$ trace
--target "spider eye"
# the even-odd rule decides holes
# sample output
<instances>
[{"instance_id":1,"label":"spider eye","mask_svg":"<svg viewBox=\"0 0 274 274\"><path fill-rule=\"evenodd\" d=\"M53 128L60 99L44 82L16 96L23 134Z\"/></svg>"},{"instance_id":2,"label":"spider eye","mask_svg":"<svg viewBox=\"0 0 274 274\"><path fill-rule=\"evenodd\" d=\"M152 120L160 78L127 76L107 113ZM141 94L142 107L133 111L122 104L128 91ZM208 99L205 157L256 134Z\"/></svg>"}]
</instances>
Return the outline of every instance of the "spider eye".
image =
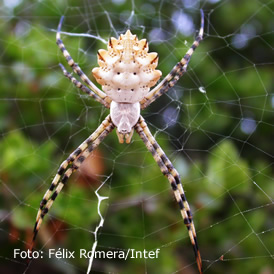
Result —
<instances>
[{"instance_id":1,"label":"spider eye","mask_svg":"<svg viewBox=\"0 0 274 274\"><path fill-rule=\"evenodd\" d=\"M135 72L132 74L136 75L138 73Z\"/></svg>"},{"instance_id":2,"label":"spider eye","mask_svg":"<svg viewBox=\"0 0 274 274\"><path fill-rule=\"evenodd\" d=\"M117 72L118 75L120 75L120 72Z\"/></svg>"}]
</instances>

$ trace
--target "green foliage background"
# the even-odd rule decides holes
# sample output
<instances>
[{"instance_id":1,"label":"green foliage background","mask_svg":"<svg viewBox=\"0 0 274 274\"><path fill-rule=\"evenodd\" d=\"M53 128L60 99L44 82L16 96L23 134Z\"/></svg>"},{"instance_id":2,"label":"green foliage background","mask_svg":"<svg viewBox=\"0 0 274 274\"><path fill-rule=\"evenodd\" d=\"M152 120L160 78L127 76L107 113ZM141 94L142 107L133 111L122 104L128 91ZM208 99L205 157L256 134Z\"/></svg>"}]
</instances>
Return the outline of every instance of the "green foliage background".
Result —
<instances>
[{"instance_id":1,"label":"green foliage background","mask_svg":"<svg viewBox=\"0 0 274 274\"><path fill-rule=\"evenodd\" d=\"M1 84L0 101L0 210L1 273L21 273L25 270L24 260L13 258L13 249L18 248L24 250L30 242L32 230L40 201L61 162L85 139L92 133L108 113L103 107L77 90L63 75L57 63L67 64L55 43L55 33L50 30L55 29L61 16L65 15L63 30L75 33L89 33L107 39L125 31L130 13L134 10L133 20L130 25L132 32L145 39L153 28L160 27L167 37L165 42L150 44L150 51L157 51L160 57L159 66L164 76L184 54L193 40L194 34L188 37L176 32L171 20L174 11L182 9L194 19L195 29L199 28L199 7L203 8L206 16L205 39L192 57L188 72L173 90L153 104L143 113L152 132L181 175L187 197L193 211L199 244L207 273L271 273L274 267L273 260L273 150L273 1L246 0L242 1L205 1L193 9L184 9L183 1L129 1L119 4L108 1L40 1L22 0L12 8L7 7L8 1L1 1L0 16L0 80ZM94 192L101 183L106 182L100 193L109 197L100 207L106 222L99 236L98 250L125 250L129 248L153 250L160 248L160 258L152 260L136 259L126 260L95 260L92 273L197 273L192 248L168 183L136 134L131 145L120 145L114 132L100 146L97 160L103 172L95 178L81 178L78 173L70 179L69 184L58 198L44 221L38 236L37 249L44 250L45 258L32 262L27 273L47 272L56 273L81 273L87 270L87 260L81 258L56 260L47 258L47 249L60 247L78 251L81 247L90 251L93 242L93 231L99 220L97 212L97 199ZM106 45L95 39L63 36L64 42L73 57L88 75L97 62L96 51ZM233 46L233 38L251 25L255 30L255 34L242 49ZM240 126L245 118L251 118L257 123L254 133L244 133ZM177 114L177 122L169 127L163 117L166 109L171 107ZM201 86L205 87L206 95L198 91ZM111 29L108 15L114 25Z\"/></svg>"}]
</instances>

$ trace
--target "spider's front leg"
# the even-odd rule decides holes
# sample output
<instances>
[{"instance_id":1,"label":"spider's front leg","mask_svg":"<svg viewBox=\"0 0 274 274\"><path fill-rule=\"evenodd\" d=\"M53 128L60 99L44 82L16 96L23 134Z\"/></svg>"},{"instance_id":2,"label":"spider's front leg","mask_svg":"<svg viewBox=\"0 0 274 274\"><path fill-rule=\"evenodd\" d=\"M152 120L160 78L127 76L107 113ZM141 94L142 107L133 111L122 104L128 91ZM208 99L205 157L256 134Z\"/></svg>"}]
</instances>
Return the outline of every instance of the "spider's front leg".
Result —
<instances>
[{"instance_id":1,"label":"spider's front leg","mask_svg":"<svg viewBox=\"0 0 274 274\"><path fill-rule=\"evenodd\" d=\"M198 246L195 228L193 223L191 211L185 195L179 174L165 154L149 130L142 116L140 116L139 122L135 125L135 129L145 144L147 148L151 153L160 168L163 175L167 177L170 183L176 200L178 204L185 224L188 230L189 235L191 242L194 251L197 264L200 274L203 273L202 266L202 262Z\"/></svg>"},{"instance_id":2,"label":"spider's front leg","mask_svg":"<svg viewBox=\"0 0 274 274\"><path fill-rule=\"evenodd\" d=\"M33 238L30 249L32 251L34 247L35 240L43 219L48 212L52 205L54 201L63 188L67 182L72 173L78 169L83 162L90 154L102 141L115 127L111 120L110 116L109 114L106 118L91 136L88 138L73 152L70 155L61 165L58 170L56 175L53 180L49 188L45 194L40 204L40 207L37 215L33 233Z\"/></svg>"}]
</instances>

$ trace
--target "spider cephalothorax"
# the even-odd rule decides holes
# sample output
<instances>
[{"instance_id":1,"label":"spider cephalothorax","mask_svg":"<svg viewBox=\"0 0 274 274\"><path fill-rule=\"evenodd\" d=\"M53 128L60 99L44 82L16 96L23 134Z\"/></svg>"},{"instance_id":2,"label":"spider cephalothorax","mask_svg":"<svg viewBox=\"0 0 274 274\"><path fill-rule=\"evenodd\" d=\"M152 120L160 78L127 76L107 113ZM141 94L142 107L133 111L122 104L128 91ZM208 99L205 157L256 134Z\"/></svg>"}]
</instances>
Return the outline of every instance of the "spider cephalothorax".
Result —
<instances>
[{"instance_id":1,"label":"spider cephalothorax","mask_svg":"<svg viewBox=\"0 0 274 274\"><path fill-rule=\"evenodd\" d=\"M119 39L111 38L108 44L108 50L98 50L98 59L99 67L93 69L92 71L98 83L102 85L103 92L91 81L74 61L65 47L60 37L61 27L64 17L62 17L58 26L56 41L68 63L85 84L83 84L74 77L60 64L64 74L74 85L93 98L107 108L110 108L110 114L105 118L97 129L75 150L68 157L60 166L49 188L42 199L36 219L32 244L30 249L33 250L34 242L44 217L48 212L56 198L68 180L72 173L78 169L84 161L112 130L116 127L120 143L124 142L129 143L131 139L134 129L139 135L157 163L161 171L167 178L172 188L177 203L178 203L183 220L188 230L189 235L194 252L199 272L202 273L202 262L197 242L196 233L190 208L188 203L181 183L179 174L165 154L151 133L144 119L140 114L140 109L144 109L163 94L176 84L179 79L186 71L190 58L194 51L198 46L203 37L204 17L201 9L201 27L198 35L190 48L182 59L175 65L171 71L157 86L150 90L157 82L161 76L161 72L155 69L158 62L158 57L157 53L148 53L148 42L144 39L140 40L128 30L125 34L120 36Z\"/></svg>"}]
</instances>

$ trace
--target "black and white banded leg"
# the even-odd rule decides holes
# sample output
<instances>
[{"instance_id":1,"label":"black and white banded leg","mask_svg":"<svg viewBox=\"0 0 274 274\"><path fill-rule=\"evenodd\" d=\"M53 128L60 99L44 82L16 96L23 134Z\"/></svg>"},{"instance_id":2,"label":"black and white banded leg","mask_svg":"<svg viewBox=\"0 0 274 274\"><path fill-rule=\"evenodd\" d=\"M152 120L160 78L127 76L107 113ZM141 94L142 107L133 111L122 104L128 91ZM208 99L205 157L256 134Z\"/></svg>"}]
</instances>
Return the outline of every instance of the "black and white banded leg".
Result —
<instances>
[{"instance_id":1,"label":"black and white banded leg","mask_svg":"<svg viewBox=\"0 0 274 274\"><path fill-rule=\"evenodd\" d=\"M191 242L194 251L197 264L200 274L203 273L202 266L202 262L200 252L198 246L196 233L194 225L190 208L185 196L185 195L179 174L165 154L155 139L152 135L145 122L142 116L141 116L138 122L135 126L135 129L145 144L147 148L152 154L160 169L163 175L167 177L170 183L176 200L179 206L182 217L183 217L184 223L186 225Z\"/></svg>"},{"instance_id":2,"label":"black and white banded leg","mask_svg":"<svg viewBox=\"0 0 274 274\"><path fill-rule=\"evenodd\" d=\"M33 238L30 249L32 251L34 247L36 237L41 225L43 219L50 209L54 201L63 188L67 182L72 173L77 170L84 161L89 155L103 140L115 127L111 120L110 116L109 114L106 118L91 136L84 141L76 150L72 152L68 158L62 163L57 172L49 188L45 194L40 204L40 207L37 215L33 233Z\"/></svg>"},{"instance_id":3,"label":"black and white banded leg","mask_svg":"<svg viewBox=\"0 0 274 274\"><path fill-rule=\"evenodd\" d=\"M104 100L108 103L112 102L111 101L111 99L93 83L92 82L81 69L78 64L76 64L65 47L62 40L61 41L61 36L60 31L61 33L61 28L64 18L64 16L62 16L59 23L56 35L56 42L58 46L62 52L68 63L71 68L72 66L73 71L81 78L84 83L86 83L93 93L97 95L103 100Z\"/></svg>"},{"instance_id":4,"label":"black and white banded leg","mask_svg":"<svg viewBox=\"0 0 274 274\"><path fill-rule=\"evenodd\" d=\"M144 109L148 106L158 98L165 93L172 87L176 84L179 79L183 76L187 69L188 64L193 53L200 43L203 38L204 28L204 14L202 10L201 11L201 25L198 36L196 38L192 45L183 58L176 64L168 75L155 87L147 94L143 98L140 103L141 104L141 108Z\"/></svg>"},{"instance_id":5,"label":"black and white banded leg","mask_svg":"<svg viewBox=\"0 0 274 274\"><path fill-rule=\"evenodd\" d=\"M90 90L87 86L84 85L69 73L68 72L62 64L59 64L59 65L61 68L65 77L67 77L76 87L80 89L84 92L90 96L98 102L105 106L106 108L110 108L110 104L105 100L104 100L96 94Z\"/></svg>"}]
</instances>

